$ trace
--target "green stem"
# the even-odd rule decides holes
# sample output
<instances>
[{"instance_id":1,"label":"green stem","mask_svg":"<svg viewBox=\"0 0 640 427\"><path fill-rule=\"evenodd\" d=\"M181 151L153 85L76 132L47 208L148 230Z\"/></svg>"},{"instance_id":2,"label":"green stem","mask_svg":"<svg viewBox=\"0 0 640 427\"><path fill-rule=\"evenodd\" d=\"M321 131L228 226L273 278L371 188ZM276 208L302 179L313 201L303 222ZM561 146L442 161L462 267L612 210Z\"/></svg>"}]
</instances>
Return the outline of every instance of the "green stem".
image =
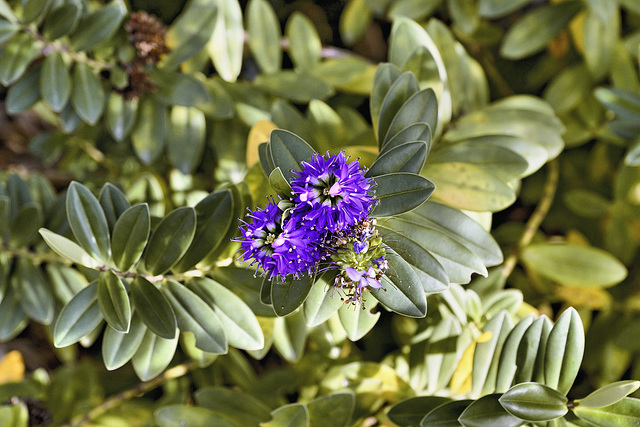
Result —
<instances>
[{"instance_id":1,"label":"green stem","mask_svg":"<svg viewBox=\"0 0 640 427\"><path fill-rule=\"evenodd\" d=\"M141 383L135 387L124 391L107 399L99 405L95 407L87 413L79 420L71 422L69 425L73 427L84 426L107 411L116 407L122 404L126 401L133 398L144 394L162 385L172 379L178 378L183 376L198 366L193 361L189 361L169 369L157 377L147 382Z\"/></svg>"},{"instance_id":2,"label":"green stem","mask_svg":"<svg viewBox=\"0 0 640 427\"><path fill-rule=\"evenodd\" d=\"M549 169L547 179L543 188L542 196L534 212L525 225L525 229L518 242L517 246L504 262L503 266L502 275L505 280L511 275L517 263L520 252L529 245L547 214L553 201L556 191L559 179L559 166L557 160L553 160L548 163Z\"/></svg>"}]
</instances>

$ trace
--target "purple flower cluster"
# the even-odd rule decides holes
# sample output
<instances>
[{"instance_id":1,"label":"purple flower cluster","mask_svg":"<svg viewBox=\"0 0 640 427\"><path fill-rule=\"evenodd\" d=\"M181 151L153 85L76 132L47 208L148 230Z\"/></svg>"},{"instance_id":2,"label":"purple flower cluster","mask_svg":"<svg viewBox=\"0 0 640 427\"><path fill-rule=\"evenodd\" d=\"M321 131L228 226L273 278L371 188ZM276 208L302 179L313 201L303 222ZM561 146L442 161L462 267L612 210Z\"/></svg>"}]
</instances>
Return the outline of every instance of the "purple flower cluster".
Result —
<instances>
[{"instance_id":1,"label":"purple flower cluster","mask_svg":"<svg viewBox=\"0 0 640 427\"><path fill-rule=\"evenodd\" d=\"M243 260L256 264L262 269L262 274L272 279L283 280L289 275L298 278L305 274L312 275L326 260L329 265L322 265L322 269L340 268L340 288L344 287L345 283L358 289L381 287L380 278L386 270L386 260L377 233L372 231L368 217L375 202L372 189L373 181L364 176L365 169L360 168L358 160L350 162L344 151L334 155L327 153L325 157L316 153L309 162L301 162L301 171L295 171L291 181L292 197L277 204L272 198L265 208L252 211L247 215L252 221L243 223L240 228L242 235L240 239ZM336 254L346 248L340 242L352 241L348 252L353 253L358 262L352 262L343 256L336 259ZM374 233L377 258L375 262L369 258L373 253L370 249Z\"/></svg>"}]
</instances>

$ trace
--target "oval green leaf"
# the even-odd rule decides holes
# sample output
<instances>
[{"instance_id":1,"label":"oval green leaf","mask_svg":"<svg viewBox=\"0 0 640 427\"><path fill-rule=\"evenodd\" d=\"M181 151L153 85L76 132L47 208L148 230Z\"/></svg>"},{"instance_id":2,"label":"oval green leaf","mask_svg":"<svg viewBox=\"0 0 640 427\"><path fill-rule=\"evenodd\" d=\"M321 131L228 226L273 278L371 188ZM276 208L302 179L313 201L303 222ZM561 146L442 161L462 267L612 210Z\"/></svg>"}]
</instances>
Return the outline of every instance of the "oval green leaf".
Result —
<instances>
[{"instance_id":1,"label":"oval green leaf","mask_svg":"<svg viewBox=\"0 0 640 427\"><path fill-rule=\"evenodd\" d=\"M150 238L144 257L145 265L148 271L153 275L160 275L165 273L184 255L192 241L196 230L196 217L195 210L190 207L183 207L175 210L168 215L158 224Z\"/></svg>"},{"instance_id":2,"label":"oval green leaf","mask_svg":"<svg viewBox=\"0 0 640 427\"><path fill-rule=\"evenodd\" d=\"M134 313L131 319L130 329L128 333L120 332L108 326L105 331L102 344L102 355L105 366L107 370L111 371L119 368L128 362L136 352L140 346L147 330L141 319Z\"/></svg>"},{"instance_id":3,"label":"oval green leaf","mask_svg":"<svg viewBox=\"0 0 640 427\"><path fill-rule=\"evenodd\" d=\"M566 396L551 388L538 383L521 383L508 390L499 400L500 404L511 414L526 421L537 422L549 421L563 416L568 412Z\"/></svg>"},{"instance_id":4,"label":"oval green leaf","mask_svg":"<svg viewBox=\"0 0 640 427\"><path fill-rule=\"evenodd\" d=\"M98 301L100 309L104 318L111 327L117 331L127 333L129 330L131 319L131 308L127 291L124 284L116 274L111 270L106 270L100 274L98 281Z\"/></svg>"},{"instance_id":5,"label":"oval green leaf","mask_svg":"<svg viewBox=\"0 0 640 427\"><path fill-rule=\"evenodd\" d=\"M150 282L141 276L137 276L131 284L131 299L136 312L149 329L152 332L162 338L168 339L172 339L176 337L176 318L170 304L159 290Z\"/></svg>"},{"instance_id":6,"label":"oval green leaf","mask_svg":"<svg viewBox=\"0 0 640 427\"><path fill-rule=\"evenodd\" d=\"M47 56L43 62L42 70L40 74L40 89L42 98L51 108L54 112L60 112L66 104L71 94L71 78L68 71L61 54L58 52L53 52Z\"/></svg>"},{"instance_id":7,"label":"oval green leaf","mask_svg":"<svg viewBox=\"0 0 640 427\"><path fill-rule=\"evenodd\" d=\"M55 325L53 335L54 345L59 348L68 346L77 342L83 337L88 334L99 326L103 319L98 302L98 283L95 281L81 291L70 301L63 308L59 315Z\"/></svg>"},{"instance_id":8,"label":"oval green leaf","mask_svg":"<svg viewBox=\"0 0 640 427\"><path fill-rule=\"evenodd\" d=\"M145 202L134 206L123 212L116 222L113 228L112 243L112 257L117 267L123 272L128 271L140 258L146 246L148 240L150 229L150 215L148 206Z\"/></svg>"},{"instance_id":9,"label":"oval green leaf","mask_svg":"<svg viewBox=\"0 0 640 427\"><path fill-rule=\"evenodd\" d=\"M375 195L378 203L373 209L370 215L372 217L380 217L396 215L412 210L421 204L431 196L435 189L435 185L430 181L422 176L410 173L392 173L375 177Z\"/></svg>"},{"instance_id":10,"label":"oval green leaf","mask_svg":"<svg viewBox=\"0 0 640 427\"><path fill-rule=\"evenodd\" d=\"M110 255L110 240L109 227L103 210L97 198L85 187L81 184L75 181L70 184L68 190L66 200L67 217L72 231L81 247L85 249L90 255L102 261L106 264L109 263Z\"/></svg>"}]
</instances>

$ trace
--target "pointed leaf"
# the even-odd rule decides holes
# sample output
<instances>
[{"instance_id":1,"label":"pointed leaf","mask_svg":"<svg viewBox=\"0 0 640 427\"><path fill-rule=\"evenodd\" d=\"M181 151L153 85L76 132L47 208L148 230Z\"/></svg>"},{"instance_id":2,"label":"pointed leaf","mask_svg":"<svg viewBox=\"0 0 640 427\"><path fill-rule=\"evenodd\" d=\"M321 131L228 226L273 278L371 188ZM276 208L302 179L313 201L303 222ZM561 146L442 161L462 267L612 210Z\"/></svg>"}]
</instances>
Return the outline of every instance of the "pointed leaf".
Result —
<instances>
[{"instance_id":1,"label":"pointed leaf","mask_svg":"<svg viewBox=\"0 0 640 427\"><path fill-rule=\"evenodd\" d=\"M306 300L305 299L303 311L305 316L306 324L311 327L319 325L323 323L337 312L344 302L333 288L335 274L328 272L323 274L314 282Z\"/></svg>"},{"instance_id":2,"label":"pointed leaf","mask_svg":"<svg viewBox=\"0 0 640 427\"><path fill-rule=\"evenodd\" d=\"M166 339L173 339L176 335L176 318L171 306L164 296L151 282L138 275L131 284L131 299L136 312L145 324L154 334Z\"/></svg>"},{"instance_id":3,"label":"pointed leaf","mask_svg":"<svg viewBox=\"0 0 640 427\"><path fill-rule=\"evenodd\" d=\"M71 228L76 239L80 245L92 256L104 262L105 264L109 262L110 256L110 240L109 227L104 212L95 196L85 187L81 184L74 181L69 187L66 200L67 217Z\"/></svg>"},{"instance_id":4,"label":"pointed leaf","mask_svg":"<svg viewBox=\"0 0 640 427\"><path fill-rule=\"evenodd\" d=\"M11 278L12 285L16 294L20 296L20 303L26 314L38 322L45 324L49 324L54 320L55 301L49 289L49 285L46 280L40 269L36 266L27 258L18 258L16 262L16 270Z\"/></svg>"},{"instance_id":5,"label":"pointed leaf","mask_svg":"<svg viewBox=\"0 0 640 427\"><path fill-rule=\"evenodd\" d=\"M183 207L175 210L168 215L158 224L150 238L144 257L145 264L148 271L153 275L160 275L165 273L184 255L192 241L196 230L196 217L195 210L190 207Z\"/></svg>"},{"instance_id":6,"label":"pointed leaf","mask_svg":"<svg viewBox=\"0 0 640 427\"><path fill-rule=\"evenodd\" d=\"M71 102L76 112L82 120L91 125L95 125L102 114L105 105L105 94L101 82L99 78L88 64L80 62L75 64L73 75L73 91L71 97Z\"/></svg>"},{"instance_id":7,"label":"pointed leaf","mask_svg":"<svg viewBox=\"0 0 640 427\"><path fill-rule=\"evenodd\" d=\"M32 35L26 32L21 32L10 39L3 48L0 54L0 81L4 86L9 86L21 77L26 72L27 68L35 58L41 54L41 43L36 41Z\"/></svg>"},{"instance_id":8,"label":"pointed leaf","mask_svg":"<svg viewBox=\"0 0 640 427\"><path fill-rule=\"evenodd\" d=\"M549 421L563 416L568 412L567 405L568 400L564 395L544 385L536 383L522 383L513 387L509 390L499 399L500 403L510 414L527 421L536 422Z\"/></svg>"},{"instance_id":9,"label":"pointed leaf","mask_svg":"<svg viewBox=\"0 0 640 427\"><path fill-rule=\"evenodd\" d=\"M307 403L310 425L323 425L329 418L333 427L345 427L350 424L351 418L355 408L355 396L353 392L342 392L326 396L318 397Z\"/></svg>"},{"instance_id":10,"label":"pointed leaf","mask_svg":"<svg viewBox=\"0 0 640 427\"><path fill-rule=\"evenodd\" d=\"M263 424L263 427L309 427L309 413L306 405L302 403L294 403L282 406L272 411L273 420Z\"/></svg>"},{"instance_id":11,"label":"pointed leaf","mask_svg":"<svg viewBox=\"0 0 640 427\"><path fill-rule=\"evenodd\" d=\"M248 46L253 56L263 72L270 73L277 71L281 67L282 59L282 50L280 42L281 36L281 30L279 21L273 8L269 2L265 0L253 0L248 3L246 12L247 28L249 39Z\"/></svg>"},{"instance_id":12,"label":"pointed leaf","mask_svg":"<svg viewBox=\"0 0 640 427\"><path fill-rule=\"evenodd\" d=\"M379 202L374 208L369 216L374 217L380 217L397 215L411 210L423 203L435 191L435 186L433 183L422 176L410 173L392 173L375 177L376 187L375 186L376 198Z\"/></svg>"},{"instance_id":13,"label":"pointed leaf","mask_svg":"<svg viewBox=\"0 0 640 427\"><path fill-rule=\"evenodd\" d=\"M131 319L131 308L127 291L123 283L117 275L111 270L106 270L100 274L98 281L98 301L100 309L104 318L111 327L117 331L127 333L129 330Z\"/></svg>"},{"instance_id":14,"label":"pointed leaf","mask_svg":"<svg viewBox=\"0 0 640 427\"><path fill-rule=\"evenodd\" d=\"M132 359L133 368L139 378L143 381L147 381L162 373L167 367L173 358L178 345L178 336L172 339L168 339L162 338L156 335L150 330L146 330L142 341L140 345Z\"/></svg>"},{"instance_id":15,"label":"pointed leaf","mask_svg":"<svg viewBox=\"0 0 640 427\"><path fill-rule=\"evenodd\" d=\"M164 294L171 305L175 313L178 326L180 330L192 332L195 336L197 347L205 351L218 354L222 354L228 352L228 344L223 327L214 310L197 295L186 287L172 280L168 280L162 289Z\"/></svg>"},{"instance_id":16,"label":"pointed leaf","mask_svg":"<svg viewBox=\"0 0 640 427\"><path fill-rule=\"evenodd\" d=\"M134 355L140 346L147 330L144 324L139 317L134 313L132 317L129 331L126 333L117 331L109 326L106 327L102 344L102 355L105 366L109 371L117 369L127 363Z\"/></svg>"},{"instance_id":17,"label":"pointed leaf","mask_svg":"<svg viewBox=\"0 0 640 427\"><path fill-rule=\"evenodd\" d=\"M474 401L470 400L457 400L442 404L431 411L421 420L420 425L422 427L427 427L435 425L447 426L456 426L461 424L457 421L462 412Z\"/></svg>"},{"instance_id":18,"label":"pointed leaf","mask_svg":"<svg viewBox=\"0 0 640 427\"><path fill-rule=\"evenodd\" d=\"M119 142L124 140L131 133L136 117L138 102L133 100L125 100L123 96L117 93L111 93L108 98L105 115L105 122L107 129L112 137Z\"/></svg>"},{"instance_id":19,"label":"pointed leaf","mask_svg":"<svg viewBox=\"0 0 640 427\"><path fill-rule=\"evenodd\" d=\"M203 387L196 391L194 395L197 404L218 414L231 417L241 421L243 425L255 425L264 423L272 419L270 408L261 401L249 394L230 389L219 387Z\"/></svg>"},{"instance_id":20,"label":"pointed leaf","mask_svg":"<svg viewBox=\"0 0 640 427\"><path fill-rule=\"evenodd\" d=\"M405 72L397 78L391 85L388 90L380 108L379 123L377 131L379 143L381 148L387 140L387 135L390 127L399 110L413 95L417 93L419 89L417 80L413 74L409 72ZM402 128L396 130L399 132ZM389 139L394 136L392 134Z\"/></svg>"},{"instance_id":21,"label":"pointed leaf","mask_svg":"<svg viewBox=\"0 0 640 427\"><path fill-rule=\"evenodd\" d=\"M508 413L501 405L499 401L500 394L491 394L482 397L468 406L462 413L458 419L461 424L466 427L481 427L491 425L505 427L517 427L523 424L522 420Z\"/></svg>"},{"instance_id":22,"label":"pointed leaf","mask_svg":"<svg viewBox=\"0 0 640 427\"><path fill-rule=\"evenodd\" d=\"M150 229L150 217L148 205L145 203L134 206L123 212L116 222L113 228L112 243L112 256L115 263L120 271L125 272L129 270L140 258L146 246L148 240Z\"/></svg>"},{"instance_id":23,"label":"pointed leaf","mask_svg":"<svg viewBox=\"0 0 640 427\"><path fill-rule=\"evenodd\" d=\"M370 297L368 293L363 293L361 304L342 304L338 311L340 322L346 333L350 341L357 341L364 337L376 324L381 314L378 310L374 310L377 305L375 299Z\"/></svg>"},{"instance_id":24,"label":"pointed leaf","mask_svg":"<svg viewBox=\"0 0 640 427\"><path fill-rule=\"evenodd\" d=\"M605 427L631 427L637 425L640 421L640 399L627 397L609 406L598 408L593 408L582 406L572 409L579 419L586 421L594 425Z\"/></svg>"},{"instance_id":25,"label":"pointed leaf","mask_svg":"<svg viewBox=\"0 0 640 427\"><path fill-rule=\"evenodd\" d=\"M304 276L299 279L290 276L283 282L273 282L271 289L271 300L276 314L283 317L293 313L297 308L301 306L309 294L313 283L310 277Z\"/></svg>"},{"instance_id":26,"label":"pointed leaf","mask_svg":"<svg viewBox=\"0 0 640 427\"><path fill-rule=\"evenodd\" d=\"M576 404L581 407L600 408L616 403L635 391L640 387L640 381L627 380L625 381L618 381L599 388L583 399L576 400Z\"/></svg>"},{"instance_id":27,"label":"pointed leaf","mask_svg":"<svg viewBox=\"0 0 640 427\"><path fill-rule=\"evenodd\" d=\"M302 311L298 311L287 317L279 317L275 319L273 335L274 345L282 357L289 362L292 363L299 361L303 354L307 335L307 330Z\"/></svg>"},{"instance_id":28,"label":"pointed leaf","mask_svg":"<svg viewBox=\"0 0 640 427\"><path fill-rule=\"evenodd\" d=\"M74 242L65 237L52 232L42 227L39 232L49 247L61 256L77 264L90 268L97 269L102 264L90 256L87 252Z\"/></svg>"},{"instance_id":29,"label":"pointed leaf","mask_svg":"<svg viewBox=\"0 0 640 427\"><path fill-rule=\"evenodd\" d=\"M206 126L204 113L196 108L192 107L184 107L176 105L171 109L168 145L168 152L169 158L173 165L184 174L187 175L192 172L201 161L205 143Z\"/></svg>"},{"instance_id":30,"label":"pointed leaf","mask_svg":"<svg viewBox=\"0 0 640 427\"><path fill-rule=\"evenodd\" d=\"M151 97L145 97L140 101L139 105L136 125L134 127L131 134L132 145L136 154L144 164L150 164L156 160L163 150L165 143L165 139L167 132L167 124L168 120L167 113L165 106L160 102Z\"/></svg>"},{"instance_id":31,"label":"pointed leaf","mask_svg":"<svg viewBox=\"0 0 640 427\"><path fill-rule=\"evenodd\" d=\"M382 146L382 150L384 150L389 141L399 133L409 126L416 123L427 123L430 129L436 129L438 122L438 105L436 96L432 88L428 88L414 94L402 104L390 125Z\"/></svg>"},{"instance_id":32,"label":"pointed leaf","mask_svg":"<svg viewBox=\"0 0 640 427\"><path fill-rule=\"evenodd\" d=\"M285 28L285 35L289 41L289 53L295 66L304 69L310 69L316 65L320 60L321 46L320 38L312 21L301 12L297 11L292 13L287 22Z\"/></svg>"},{"instance_id":33,"label":"pointed leaf","mask_svg":"<svg viewBox=\"0 0 640 427\"><path fill-rule=\"evenodd\" d=\"M264 337L258 321L255 315L242 299L226 288L213 280L206 278L195 278L188 282L188 287L210 306L212 306L222 325L226 336L230 345L245 350L259 350L263 348L264 344Z\"/></svg>"},{"instance_id":34,"label":"pointed leaf","mask_svg":"<svg viewBox=\"0 0 640 427\"><path fill-rule=\"evenodd\" d=\"M63 109L71 94L71 78L65 64L61 54L58 52L53 52L45 58L40 76L40 87L42 98L51 108L54 112L59 112Z\"/></svg>"},{"instance_id":35,"label":"pointed leaf","mask_svg":"<svg viewBox=\"0 0 640 427\"><path fill-rule=\"evenodd\" d=\"M60 313L56 322L53 334L54 344L57 348L65 347L75 343L99 326L103 319L98 302L98 283L95 281L74 296L74 298L65 305Z\"/></svg>"},{"instance_id":36,"label":"pointed leaf","mask_svg":"<svg viewBox=\"0 0 640 427\"><path fill-rule=\"evenodd\" d=\"M310 162L314 154L313 148L307 144L304 140L291 132L280 129L276 129L271 132L269 146L275 167L279 167L286 181L290 182L293 177L292 170L301 171L300 162Z\"/></svg>"},{"instance_id":37,"label":"pointed leaf","mask_svg":"<svg viewBox=\"0 0 640 427\"><path fill-rule=\"evenodd\" d=\"M427 414L439 406L450 401L450 398L438 396L418 396L400 402L392 406L387 415L389 419L400 426L417 426L425 416Z\"/></svg>"},{"instance_id":38,"label":"pointed leaf","mask_svg":"<svg viewBox=\"0 0 640 427\"><path fill-rule=\"evenodd\" d=\"M557 390L562 393L568 393L572 386L580 368L584 352L585 344L584 330L580 316L574 308L570 307L561 315L554 325L549 335L546 348L544 366L545 384Z\"/></svg>"},{"instance_id":39,"label":"pointed leaf","mask_svg":"<svg viewBox=\"0 0 640 427\"><path fill-rule=\"evenodd\" d=\"M398 172L402 172L418 174L424 165L427 155L427 144L423 141L415 141L399 145L381 154L372 165L370 169L367 171L366 176L373 177L386 174Z\"/></svg>"},{"instance_id":40,"label":"pointed leaf","mask_svg":"<svg viewBox=\"0 0 640 427\"><path fill-rule=\"evenodd\" d=\"M55 40L67 34L74 32L79 24L83 9L82 4L79 0L67 0L61 4L54 4L52 10L45 16L42 31L43 36L48 40Z\"/></svg>"},{"instance_id":41,"label":"pointed leaf","mask_svg":"<svg viewBox=\"0 0 640 427\"><path fill-rule=\"evenodd\" d=\"M240 73L242 64L242 60L244 37L244 30L242 20L242 12L239 1L217 1L218 11L214 31L208 44L208 51L216 70L224 80L231 82L235 81Z\"/></svg>"},{"instance_id":42,"label":"pointed leaf","mask_svg":"<svg viewBox=\"0 0 640 427\"><path fill-rule=\"evenodd\" d=\"M130 207L130 204L123 192L116 186L110 183L106 183L102 188L99 195L99 202L104 212L109 225L109 229L113 231L113 229L117 220L122 214L125 211Z\"/></svg>"},{"instance_id":43,"label":"pointed leaf","mask_svg":"<svg viewBox=\"0 0 640 427\"><path fill-rule=\"evenodd\" d=\"M127 9L123 0L113 0L107 5L96 9L84 17L80 22L77 29L71 36L71 45L75 51L82 51L88 49L109 38L116 32L127 12Z\"/></svg>"}]
</instances>

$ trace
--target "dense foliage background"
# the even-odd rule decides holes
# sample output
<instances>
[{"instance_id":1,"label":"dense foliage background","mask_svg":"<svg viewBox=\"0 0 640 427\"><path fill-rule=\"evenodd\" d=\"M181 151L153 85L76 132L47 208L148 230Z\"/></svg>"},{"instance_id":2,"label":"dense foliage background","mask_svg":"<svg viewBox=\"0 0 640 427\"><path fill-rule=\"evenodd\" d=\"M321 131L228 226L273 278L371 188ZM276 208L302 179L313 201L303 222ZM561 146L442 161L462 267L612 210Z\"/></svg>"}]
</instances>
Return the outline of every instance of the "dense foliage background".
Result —
<instances>
[{"instance_id":1,"label":"dense foliage background","mask_svg":"<svg viewBox=\"0 0 640 427\"><path fill-rule=\"evenodd\" d=\"M342 1L192 0L186 1L0 0L0 82L3 86L0 151L0 425L208 425L235 426L464 425L632 426L640 423L640 338L640 278L638 268L640 236L640 0L352 0ZM292 172L316 152L337 154L341 149L367 167L379 201L373 211L391 266L382 280L385 289L364 293L364 306L343 303L332 287L332 272L280 283L266 281L239 259L238 226L247 209L263 208L269 195L289 197Z\"/></svg>"}]
</instances>

